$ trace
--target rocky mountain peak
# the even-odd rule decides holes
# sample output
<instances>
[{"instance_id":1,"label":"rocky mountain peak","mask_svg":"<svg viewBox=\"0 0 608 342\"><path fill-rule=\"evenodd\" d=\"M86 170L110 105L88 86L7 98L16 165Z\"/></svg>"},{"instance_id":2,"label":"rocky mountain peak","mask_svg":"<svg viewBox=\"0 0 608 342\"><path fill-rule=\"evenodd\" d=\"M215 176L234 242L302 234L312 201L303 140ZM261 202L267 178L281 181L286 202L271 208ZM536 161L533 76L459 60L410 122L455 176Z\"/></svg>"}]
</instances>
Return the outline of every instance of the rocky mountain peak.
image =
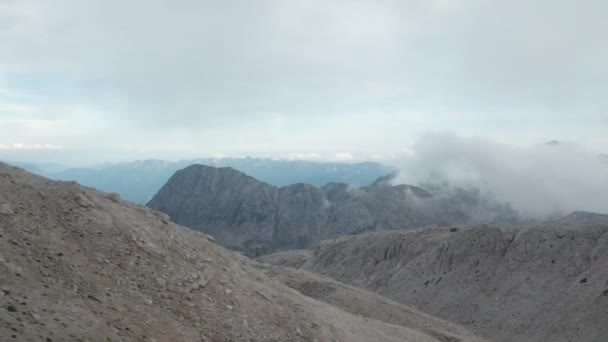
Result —
<instances>
[{"instance_id":1,"label":"rocky mountain peak","mask_svg":"<svg viewBox=\"0 0 608 342\"><path fill-rule=\"evenodd\" d=\"M492 206L480 200L479 193L462 191L450 196L436 196L422 188L405 184L391 185L396 174L392 173L365 187L352 187L343 183L330 183L321 188L309 184L299 183L281 187L275 187L233 169L194 165L175 173L147 205L168 215L176 222L214 236L220 244L254 256L279 250L314 247L325 238L371 231L419 227L431 225L471 223L481 219L491 221L496 218L506 221L514 217L507 206ZM467 201L462 202L463 192L466 192Z\"/></svg>"}]
</instances>

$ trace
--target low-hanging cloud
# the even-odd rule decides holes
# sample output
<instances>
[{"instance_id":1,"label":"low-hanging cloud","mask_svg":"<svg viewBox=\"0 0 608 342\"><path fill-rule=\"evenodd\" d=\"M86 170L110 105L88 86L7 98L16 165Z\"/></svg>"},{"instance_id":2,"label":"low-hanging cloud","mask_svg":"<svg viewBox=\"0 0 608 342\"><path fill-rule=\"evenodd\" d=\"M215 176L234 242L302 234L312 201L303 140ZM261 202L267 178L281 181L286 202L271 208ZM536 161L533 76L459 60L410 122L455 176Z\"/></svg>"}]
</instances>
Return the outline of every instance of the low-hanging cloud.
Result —
<instances>
[{"instance_id":1,"label":"low-hanging cloud","mask_svg":"<svg viewBox=\"0 0 608 342\"><path fill-rule=\"evenodd\" d=\"M400 161L400 173L395 182L414 184L438 184L451 188L478 188L483 196L510 203L524 218L544 219L557 217L579 210L601 213L608 213L608 164L599 156L587 153L573 144L546 144L526 148L514 147L482 138L464 137L452 134L433 133L421 136L414 146L411 154Z\"/></svg>"}]
</instances>

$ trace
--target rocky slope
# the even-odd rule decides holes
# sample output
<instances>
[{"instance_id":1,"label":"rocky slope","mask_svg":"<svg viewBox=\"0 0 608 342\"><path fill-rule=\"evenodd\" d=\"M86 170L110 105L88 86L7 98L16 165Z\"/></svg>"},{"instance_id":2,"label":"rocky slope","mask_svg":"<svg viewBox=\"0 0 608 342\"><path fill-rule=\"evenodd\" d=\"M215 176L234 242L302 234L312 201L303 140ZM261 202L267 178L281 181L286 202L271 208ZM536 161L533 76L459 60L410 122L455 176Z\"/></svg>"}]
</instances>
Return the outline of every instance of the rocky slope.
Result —
<instances>
[{"instance_id":1,"label":"rocky slope","mask_svg":"<svg viewBox=\"0 0 608 342\"><path fill-rule=\"evenodd\" d=\"M229 251L212 242L212 238L169 222L167 216L146 208L121 201L117 195L102 193L68 182L54 182L0 163L0 312L0 341L314 341L443 341L440 337L429 335L428 331L444 331L445 323L429 318L433 329L417 330L409 325L360 317L305 296L270 278L257 268L256 262ZM468 340L469 334L455 336L458 340ZM464 330L449 328L450 335Z\"/></svg>"},{"instance_id":2,"label":"rocky slope","mask_svg":"<svg viewBox=\"0 0 608 342\"><path fill-rule=\"evenodd\" d=\"M411 305L435 316L464 325L483 335L499 341L604 341L608 333L608 224L597 223L585 225L483 226L466 228L424 229L405 231L391 231L344 237L325 242L313 252L285 252L260 258L265 262L297 267L327 276L347 284L370 290L399 302Z\"/></svg>"},{"instance_id":3,"label":"rocky slope","mask_svg":"<svg viewBox=\"0 0 608 342\"><path fill-rule=\"evenodd\" d=\"M353 188L343 183L331 183L321 188L301 183L282 187L275 187L257 180L245 174L230 168L216 168L200 165L193 165L175 173L147 205L152 208L168 214L175 222L212 235L224 246L243 251L249 255L258 255L282 249L306 248L317 245L321 240L339 235L351 234L379 230L474 222L510 222L518 220L515 214L508 206L482 201L478 193L460 190L446 195L437 196L417 187L406 185L391 186L389 177L383 177L369 187Z\"/></svg>"},{"instance_id":4,"label":"rocky slope","mask_svg":"<svg viewBox=\"0 0 608 342\"><path fill-rule=\"evenodd\" d=\"M399 303L365 290L346 285L330 279L308 272L291 268L264 264L257 267L265 271L267 275L282 282L305 295L330 304L352 314L389 323L407 327L414 330L423 332L443 342L450 342L465 341L469 342L480 341L481 339L460 326L435 318L410 307Z\"/></svg>"}]
</instances>

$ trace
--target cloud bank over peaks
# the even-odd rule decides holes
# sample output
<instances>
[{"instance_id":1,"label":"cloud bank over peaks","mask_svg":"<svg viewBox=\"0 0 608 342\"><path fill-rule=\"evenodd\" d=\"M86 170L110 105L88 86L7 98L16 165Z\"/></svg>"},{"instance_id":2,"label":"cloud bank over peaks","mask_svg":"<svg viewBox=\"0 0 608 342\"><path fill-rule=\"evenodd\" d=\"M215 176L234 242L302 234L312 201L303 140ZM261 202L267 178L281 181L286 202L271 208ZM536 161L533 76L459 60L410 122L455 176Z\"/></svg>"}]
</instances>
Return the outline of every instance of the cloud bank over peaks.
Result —
<instances>
[{"instance_id":1,"label":"cloud bank over peaks","mask_svg":"<svg viewBox=\"0 0 608 342\"><path fill-rule=\"evenodd\" d=\"M483 138L473 137L465 137L447 133L433 133L422 135L413 146L411 154L400 159L398 163L400 171L395 183L423 184L432 185L437 189L473 188L478 189L485 198L491 198L508 203L524 217L528 218L543 219L567 214L573 211L580 210L602 213L608 213L608 165L597 155L586 152L575 145L561 142L560 144L541 144L527 148L515 147Z\"/></svg>"}]
</instances>

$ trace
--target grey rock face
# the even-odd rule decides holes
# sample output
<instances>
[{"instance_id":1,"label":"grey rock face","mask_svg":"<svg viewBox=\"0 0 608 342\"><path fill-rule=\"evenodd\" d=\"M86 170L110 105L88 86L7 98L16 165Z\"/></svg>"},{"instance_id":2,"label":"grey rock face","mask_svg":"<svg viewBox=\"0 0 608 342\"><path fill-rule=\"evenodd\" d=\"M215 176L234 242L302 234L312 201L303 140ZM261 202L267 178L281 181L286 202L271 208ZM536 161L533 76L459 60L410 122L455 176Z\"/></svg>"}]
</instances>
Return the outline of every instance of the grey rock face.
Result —
<instances>
[{"instance_id":1,"label":"grey rock face","mask_svg":"<svg viewBox=\"0 0 608 342\"><path fill-rule=\"evenodd\" d=\"M391 175L380 179L368 187L354 188L342 183L331 183L321 188L301 183L278 188L264 183L231 168L217 168L200 165L193 165L177 172L146 206L168 214L175 222L214 236L220 244L253 256L264 254L278 250L305 248L317 245L321 240L336 236L379 230L420 227L430 225L454 224L475 222L481 218L485 222L515 220L515 215L506 207L493 207L481 201L477 193L464 191L446 196L435 196L426 190L408 185L390 186Z\"/></svg>"},{"instance_id":2,"label":"grey rock face","mask_svg":"<svg viewBox=\"0 0 608 342\"><path fill-rule=\"evenodd\" d=\"M258 181L242 173L230 168L217 168L198 165L178 171L170 180L148 204L149 207L168 214L173 221L206 233L213 235L221 245L236 249L256 250L265 247L268 243L273 241L275 225L277 218L277 201L279 193L277 188Z\"/></svg>"}]
</instances>

